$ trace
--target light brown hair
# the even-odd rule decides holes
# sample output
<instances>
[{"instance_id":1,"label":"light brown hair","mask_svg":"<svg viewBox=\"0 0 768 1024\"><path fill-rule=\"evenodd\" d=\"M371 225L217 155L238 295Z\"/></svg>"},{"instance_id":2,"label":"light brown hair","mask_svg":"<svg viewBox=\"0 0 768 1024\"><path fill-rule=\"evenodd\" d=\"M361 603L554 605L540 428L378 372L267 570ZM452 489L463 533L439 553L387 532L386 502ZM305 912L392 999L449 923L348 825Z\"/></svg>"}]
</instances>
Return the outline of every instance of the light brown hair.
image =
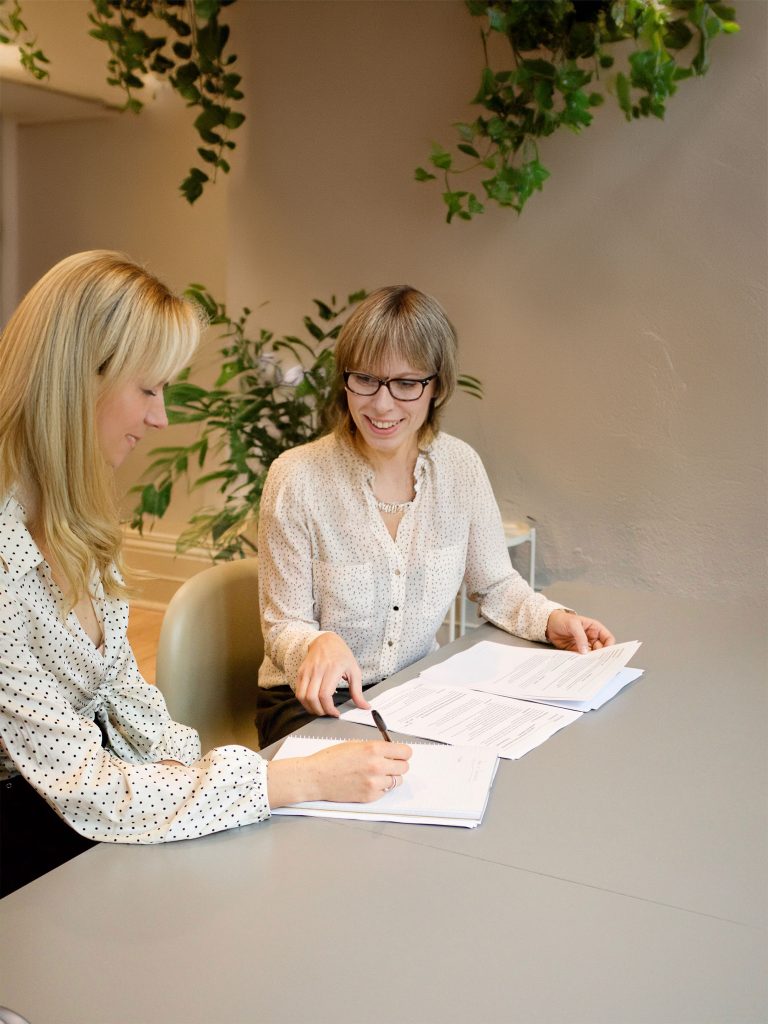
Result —
<instances>
[{"instance_id":1,"label":"light brown hair","mask_svg":"<svg viewBox=\"0 0 768 1024\"><path fill-rule=\"evenodd\" d=\"M349 412L343 376L345 370L355 370L378 375L383 365L394 357L402 360L426 376L436 373L435 389L427 418L420 431L419 440L423 442L437 432L442 409L455 389L457 377L457 335L445 312L435 299L408 285L382 287L369 295L357 306L343 327L335 347L336 372L335 405L332 416L332 426L340 435L354 434L354 423Z\"/></svg>"}]
</instances>

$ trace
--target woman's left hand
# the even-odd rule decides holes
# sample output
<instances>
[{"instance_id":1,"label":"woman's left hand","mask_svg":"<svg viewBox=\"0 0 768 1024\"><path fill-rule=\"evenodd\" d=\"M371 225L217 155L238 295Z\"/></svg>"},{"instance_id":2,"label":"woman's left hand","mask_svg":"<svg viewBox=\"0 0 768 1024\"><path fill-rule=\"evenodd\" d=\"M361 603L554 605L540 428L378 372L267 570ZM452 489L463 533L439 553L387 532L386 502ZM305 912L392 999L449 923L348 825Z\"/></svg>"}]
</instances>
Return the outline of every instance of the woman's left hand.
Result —
<instances>
[{"instance_id":1,"label":"woman's left hand","mask_svg":"<svg viewBox=\"0 0 768 1024\"><path fill-rule=\"evenodd\" d=\"M614 644L615 639L612 633L599 621L579 614L559 609L552 612L548 619L546 633L547 640L556 648L584 653Z\"/></svg>"}]
</instances>

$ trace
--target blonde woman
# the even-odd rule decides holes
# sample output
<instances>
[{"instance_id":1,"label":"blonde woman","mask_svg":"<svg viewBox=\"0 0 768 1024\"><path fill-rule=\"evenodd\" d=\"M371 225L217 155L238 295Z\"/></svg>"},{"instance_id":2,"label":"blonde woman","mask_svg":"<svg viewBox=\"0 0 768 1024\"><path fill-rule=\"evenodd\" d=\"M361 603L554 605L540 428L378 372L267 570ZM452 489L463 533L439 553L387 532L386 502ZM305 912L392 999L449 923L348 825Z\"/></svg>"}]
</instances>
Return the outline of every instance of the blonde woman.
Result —
<instances>
[{"instance_id":1,"label":"blonde woman","mask_svg":"<svg viewBox=\"0 0 768 1024\"><path fill-rule=\"evenodd\" d=\"M194 308L125 256L104 250L74 254L53 267L27 294L0 337L0 890L4 895L98 841L152 843L189 838L266 819L272 807L305 799L372 800L397 784L407 767L409 748L399 743L344 744L322 754L268 765L255 751L235 745L214 749L202 758L197 732L171 720L160 692L141 678L126 637L128 611L121 567L121 532L115 500L114 470L147 435L166 426L163 385L190 361L201 328Z\"/></svg>"},{"instance_id":2,"label":"blonde woman","mask_svg":"<svg viewBox=\"0 0 768 1024\"><path fill-rule=\"evenodd\" d=\"M362 691L436 649L435 636L463 580L482 617L515 635L582 652L614 643L613 635L599 622L565 609L533 591L510 565L499 512L481 460L467 444L438 430L440 415L456 385L458 339L439 303L408 285L378 289L360 304L344 326L337 342L337 422L333 433L282 455L271 467L262 497L259 533L261 613L267 655L260 671L256 715L262 743L270 743L318 715L339 715L335 706L351 698L360 708L368 706Z\"/></svg>"}]
</instances>

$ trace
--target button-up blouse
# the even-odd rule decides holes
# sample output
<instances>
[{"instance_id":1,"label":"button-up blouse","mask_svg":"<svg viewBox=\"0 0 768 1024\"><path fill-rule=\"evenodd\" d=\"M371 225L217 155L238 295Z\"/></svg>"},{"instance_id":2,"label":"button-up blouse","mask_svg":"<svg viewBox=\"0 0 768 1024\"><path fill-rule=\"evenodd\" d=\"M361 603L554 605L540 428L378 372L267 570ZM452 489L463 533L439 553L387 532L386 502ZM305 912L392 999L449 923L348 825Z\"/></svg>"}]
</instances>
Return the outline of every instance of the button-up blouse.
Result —
<instances>
[{"instance_id":1,"label":"button-up blouse","mask_svg":"<svg viewBox=\"0 0 768 1024\"><path fill-rule=\"evenodd\" d=\"M461 440L440 432L418 455L414 473L415 497L401 518L394 541L377 508L373 488L375 471L347 439L333 434L284 453L271 465L261 500L259 522L260 597L266 656L259 673L259 684L266 688L287 683L293 687L310 642L322 631L337 632L349 646L361 667L364 686L380 681L437 649L436 635L463 581L485 620L526 639L544 641L548 615L560 606L535 593L511 565L499 511L480 457Z\"/></svg>"},{"instance_id":2,"label":"button-up blouse","mask_svg":"<svg viewBox=\"0 0 768 1024\"><path fill-rule=\"evenodd\" d=\"M256 752L234 745L214 749L201 759L198 732L171 719L160 690L142 680L127 639L128 603L106 596L97 577L93 582L94 605L102 626L104 645L97 649L72 611L67 613L64 597L26 527L24 511L13 497L0 500L0 780L20 773L78 833L95 840L146 843L189 838L268 818L266 763ZM180 765L160 764L161 760L180 761Z\"/></svg>"}]
</instances>

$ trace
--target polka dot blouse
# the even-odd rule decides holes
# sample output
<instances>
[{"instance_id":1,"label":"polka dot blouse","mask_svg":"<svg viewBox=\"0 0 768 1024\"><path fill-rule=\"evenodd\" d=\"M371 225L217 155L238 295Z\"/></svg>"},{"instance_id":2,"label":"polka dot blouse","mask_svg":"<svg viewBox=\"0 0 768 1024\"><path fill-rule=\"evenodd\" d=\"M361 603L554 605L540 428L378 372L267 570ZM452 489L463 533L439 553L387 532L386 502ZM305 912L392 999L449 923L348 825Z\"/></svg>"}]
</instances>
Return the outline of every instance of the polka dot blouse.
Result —
<instances>
[{"instance_id":1,"label":"polka dot blouse","mask_svg":"<svg viewBox=\"0 0 768 1024\"><path fill-rule=\"evenodd\" d=\"M128 604L106 597L98 581L94 581L94 602L105 640L97 650L72 611L66 615L63 596L25 526L23 508L12 498L0 499L0 780L21 773L75 830L90 839L116 842L151 843L194 837L268 818L266 763L256 752L234 745L215 749L201 759L198 733L171 719L161 693L142 679L127 640ZM159 764L164 759L180 761L180 765Z\"/></svg>"},{"instance_id":2,"label":"polka dot blouse","mask_svg":"<svg viewBox=\"0 0 768 1024\"><path fill-rule=\"evenodd\" d=\"M533 640L544 640L548 615L560 606L535 593L510 564L500 514L479 456L463 441L441 432L418 456L414 480L416 496L399 522L396 541L390 535L376 506L373 469L347 440L331 435L285 453L271 466L263 493L259 520L260 598L266 654L258 679L264 688L286 683L293 685L309 644L322 630L341 634L361 666L364 686L380 681L436 649L435 635L463 581L484 618L511 633Z\"/></svg>"}]
</instances>

